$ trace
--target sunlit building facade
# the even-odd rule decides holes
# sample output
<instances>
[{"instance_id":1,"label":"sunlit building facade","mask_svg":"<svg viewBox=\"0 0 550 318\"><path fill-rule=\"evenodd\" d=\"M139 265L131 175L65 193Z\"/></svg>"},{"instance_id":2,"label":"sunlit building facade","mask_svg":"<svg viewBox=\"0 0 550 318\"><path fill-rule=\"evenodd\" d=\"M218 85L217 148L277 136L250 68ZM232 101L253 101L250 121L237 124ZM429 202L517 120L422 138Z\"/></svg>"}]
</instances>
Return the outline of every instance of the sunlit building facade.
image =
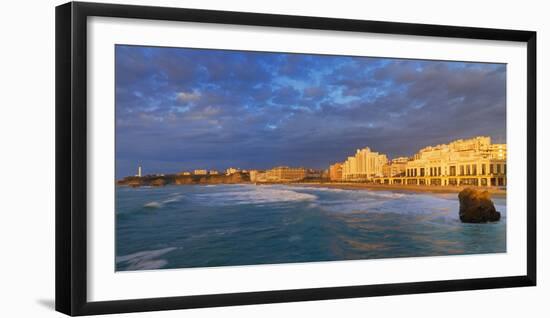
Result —
<instances>
[{"instance_id":1,"label":"sunlit building facade","mask_svg":"<svg viewBox=\"0 0 550 318\"><path fill-rule=\"evenodd\" d=\"M388 160L386 155L371 151L370 147L365 147L365 148L357 150L355 155L349 157L343 164L342 180L353 181L366 181L371 180L376 177L383 177L383 167L387 164Z\"/></svg>"},{"instance_id":2,"label":"sunlit building facade","mask_svg":"<svg viewBox=\"0 0 550 318\"><path fill-rule=\"evenodd\" d=\"M398 176L386 173L381 178L377 178L375 182L390 184L399 183L413 185L443 185L460 186L464 185L473 186L506 186L506 155L507 151L506 144L492 144L490 137L479 136L470 139L458 140L445 144L423 148L406 162L404 175Z\"/></svg>"},{"instance_id":3,"label":"sunlit building facade","mask_svg":"<svg viewBox=\"0 0 550 318\"><path fill-rule=\"evenodd\" d=\"M226 169L226 175L230 175L235 173L240 172L240 169L229 167L231 168Z\"/></svg>"},{"instance_id":4,"label":"sunlit building facade","mask_svg":"<svg viewBox=\"0 0 550 318\"><path fill-rule=\"evenodd\" d=\"M336 163L332 165L330 165L329 170L329 179L332 181L342 181L343 177L343 163Z\"/></svg>"},{"instance_id":5,"label":"sunlit building facade","mask_svg":"<svg viewBox=\"0 0 550 318\"><path fill-rule=\"evenodd\" d=\"M256 183L288 182L292 182L301 181L308 177L308 171L304 168L295 168L284 166L279 166L265 171L253 170L249 170L250 181Z\"/></svg>"},{"instance_id":6,"label":"sunlit building facade","mask_svg":"<svg viewBox=\"0 0 550 318\"><path fill-rule=\"evenodd\" d=\"M262 170L250 170L249 173L249 177L251 182L256 183L268 182L268 171Z\"/></svg>"},{"instance_id":7,"label":"sunlit building facade","mask_svg":"<svg viewBox=\"0 0 550 318\"><path fill-rule=\"evenodd\" d=\"M266 177L268 182L279 182L298 181L302 180L306 178L306 168L295 168L284 166L279 166L266 171Z\"/></svg>"},{"instance_id":8,"label":"sunlit building facade","mask_svg":"<svg viewBox=\"0 0 550 318\"><path fill-rule=\"evenodd\" d=\"M258 170L250 170L249 173L249 177L251 182L256 182L259 172Z\"/></svg>"},{"instance_id":9,"label":"sunlit building facade","mask_svg":"<svg viewBox=\"0 0 550 318\"><path fill-rule=\"evenodd\" d=\"M408 157L399 157L393 159L383 166L382 171L383 176L396 177L400 177L405 176L405 174L407 166L409 159Z\"/></svg>"}]
</instances>

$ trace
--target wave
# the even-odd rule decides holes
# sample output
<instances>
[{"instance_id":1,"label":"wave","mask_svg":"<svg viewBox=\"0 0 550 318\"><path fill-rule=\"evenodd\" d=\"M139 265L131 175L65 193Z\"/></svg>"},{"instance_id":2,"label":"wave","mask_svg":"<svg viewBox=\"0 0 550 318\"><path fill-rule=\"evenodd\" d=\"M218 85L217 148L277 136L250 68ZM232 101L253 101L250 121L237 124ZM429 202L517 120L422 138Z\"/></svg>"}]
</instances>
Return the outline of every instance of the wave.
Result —
<instances>
[{"instance_id":1,"label":"wave","mask_svg":"<svg viewBox=\"0 0 550 318\"><path fill-rule=\"evenodd\" d=\"M458 213L458 200L454 201L430 195L418 194L413 195L409 194L393 192L355 191L346 195L329 198L324 198L319 205L322 209L330 212L345 213L384 213L407 214L427 214L438 213L447 215L454 217L453 213Z\"/></svg>"},{"instance_id":2,"label":"wave","mask_svg":"<svg viewBox=\"0 0 550 318\"><path fill-rule=\"evenodd\" d=\"M152 201L145 204L144 205L145 208L155 208L155 209L164 207L167 204L178 202L183 198L183 195L178 194L174 194L172 195L166 199L159 201Z\"/></svg>"},{"instance_id":3,"label":"wave","mask_svg":"<svg viewBox=\"0 0 550 318\"><path fill-rule=\"evenodd\" d=\"M414 193L416 194L390 191L371 191L367 190L306 187L287 185L244 185L216 185L216 187L208 187L202 186L184 194L180 192L171 194L147 203L143 206L152 209L159 209L184 199L192 206L225 206L250 204L259 207L263 207L274 204L288 204L304 202L307 209L317 209L332 213L386 213L416 215L435 215L453 219L457 218L459 206L457 199L453 196L425 193L426 194ZM506 214L506 207L505 202L495 202L498 210Z\"/></svg>"},{"instance_id":4,"label":"wave","mask_svg":"<svg viewBox=\"0 0 550 318\"><path fill-rule=\"evenodd\" d=\"M359 191L357 190L342 189L336 188L324 187L320 187L314 186L316 187L310 186L312 187L304 186L279 186L289 189L302 191L305 190L324 192L332 192L339 193L337 192Z\"/></svg>"},{"instance_id":5,"label":"wave","mask_svg":"<svg viewBox=\"0 0 550 318\"><path fill-rule=\"evenodd\" d=\"M387 198L392 199L403 198L411 195L409 194L393 192L380 192L372 193L372 192L368 194L373 197Z\"/></svg>"},{"instance_id":6,"label":"wave","mask_svg":"<svg viewBox=\"0 0 550 318\"><path fill-rule=\"evenodd\" d=\"M301 191L311 194L317 194L319 198L316 202L309 205L312 208L318 207L326 211L348 213L381 211L382 206L390 204L399 204L399 202L404 202L413 197L409 194L397 192L385 191L372 191L360 189L343 189L323 187L304 187L290 186L285 188Z\"/></svg>"},{"instance_id":7,"label":"wave","mask_svg":"<svg viewBox=\"0 0 550 318\"><path fill-rule=\"evenodd\" d=\"M153 201L149 202L145 204L144 205L145 208L161 208L163 206L162 203L161 203L157 201Z\"/></svg>"},{"instance_id":8,"label":"wave","mask_svg":"<svg viewBox=\"0 0 550 318\"><path fill-rule=\"evenodd\" d=\"M233 189L229 188L229 190L220 192L195 194L195 196L206 204L213 205L249 204L261 204L281 202L308 201L313 201L317 199L317 196L312 194L299 192L288 189L284 189L268 186L241 186L237 189Z\"/></svg>"},{"instance_id":9,"label":"wave","mask_svg":"<svg viewBox=\"0 0 550 318\"><path fill-rule=\"evenodd\" d=\"M157 269L165 266L168 262L163 259L159 259L159 257L172 251L177 249L174 247L165 248L156 250L143 251L127 255L121 256L116 256L116 262L117 264L121 263L126 265L124 270L140 270Z\"/></svg>"},{"instance_id":10,"label":"wave","mask_svg":"<svg viewBox=\"0 0 550 318\"><path fill-rule=\"evenodd\" d=\"M183 198L183 195L177 194L176 195L172 195L172 196L162 201L163 204L178 202Z\"/></svg>"},{"instance_id":11,"label":"wave","mask_svg":"<svg viewBox=\"0 0 550 318\"><path fill-rule=\"evenodd\" d=\"M345 189L326 187L311 187L289 186L279 186L283 189L288 189L296 191L304 191L308 193L317 193L315 192L324 193L336 193L348 196L366 197L365 196L376 198L391 198L389 199L406 197L412 195L405 193L400 192L384 191L371 191L364 189Z\"/></svg>"}]
</instances>

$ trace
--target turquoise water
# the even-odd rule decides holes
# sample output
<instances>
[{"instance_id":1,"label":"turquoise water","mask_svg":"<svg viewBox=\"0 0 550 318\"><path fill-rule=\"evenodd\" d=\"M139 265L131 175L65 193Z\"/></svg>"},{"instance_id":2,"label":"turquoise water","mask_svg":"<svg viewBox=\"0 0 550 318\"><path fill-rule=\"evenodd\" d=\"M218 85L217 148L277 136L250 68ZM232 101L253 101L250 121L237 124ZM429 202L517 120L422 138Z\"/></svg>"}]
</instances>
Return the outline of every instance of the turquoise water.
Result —
<instances>
[{"instance_id":1,"label":"turquoise water","mask_svg":"<svg viewBox=\"0 0 550 318\"><path fill-rule=\"evenodd\" d=\"M262 264L386 258L506 252L506 203L504 198L494 198L495 204L502 217L499 222L486 224L462 224L458 217L458 200L456 194L420 194L384 191L347 190L276 185L213 185L203 186L188 185L153 188L138 188L118 187L116 191L116 271Z\"/></svg>"}]
</instances>

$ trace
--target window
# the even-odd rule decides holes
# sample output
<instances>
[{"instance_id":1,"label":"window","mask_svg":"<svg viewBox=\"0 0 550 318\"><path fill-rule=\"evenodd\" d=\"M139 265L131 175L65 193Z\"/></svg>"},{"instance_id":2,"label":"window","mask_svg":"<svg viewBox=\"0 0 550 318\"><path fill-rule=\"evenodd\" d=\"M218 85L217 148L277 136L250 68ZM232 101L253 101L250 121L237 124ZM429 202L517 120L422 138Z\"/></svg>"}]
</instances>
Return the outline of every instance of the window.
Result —
<instances>
[{"instance_id":1,"label":"window","mask_svg":"<svg viewBox=\"0 0 550 318\"><path fill-rule=\"evenodd\" d=\"M475 165L472 165L472 175L477 175L477 165L473 164Z\"/></svg>"},{"instance_id":2,"label":"window","mask_svg":"<svg viewBox=\"0 0 550 318\"><path fill-rule=\"evenodd\" d=\"M501 169L500 168L500 164L496 164L496 173L499 174L500 174Z\"/></svg>"},{"instance_id":3,"label":"window","mask_svg":"<svg viewBox=\"0 0 550 318\"><path fill-rule=\"evenodd\" d=\"M450 175L452 176L456 176L456 166L450 166Z\"/></svg>"},{"instance_id":4,"label":"window","mask_svg":"<svg viewBox=\"0 0 550 318\"><path fill-rule=\"evenodd\" d=\"M486 174L486 164L482 164L481 167L481 174L484 175Z\"/></svg>"},{"instance_id":5,"label":"window","mask_svg":"<svg viewBox=\"0 0 550 318\"><path fill-rule=\"evenodd\" d=\"M464 175L464 166L462 165L460 165L460 174L461 176Z\"/></svg>"},{"instance_id":6,"label":"window","mask_svg":"<svg viewBox=\"0 0 550 318\"><path fill-rule=\"evenodd\" d=\"M441 167L438 167L438 171L437 175L440 176L441 174Z\"/></svg>"},{"instance_id":7,"label":"window","mask_svg":"<svg viewBox=\"0 0 550 318\"><path fill-rule=\"evenodd\" d=\"M494 172L494 165L492 164L490 164L489 168L490 166L490 174L493 174Z\"/></svg>"},{"instance_id":8,"label":"window","mask_svg":"<svg viewBox=\"0 0 550 318\"><path fill-rule=\"evenodd\" d=\"M422 178L425 174L425 168L420 168L420 176L422 176Z\"/></svg>"}]
</instances>

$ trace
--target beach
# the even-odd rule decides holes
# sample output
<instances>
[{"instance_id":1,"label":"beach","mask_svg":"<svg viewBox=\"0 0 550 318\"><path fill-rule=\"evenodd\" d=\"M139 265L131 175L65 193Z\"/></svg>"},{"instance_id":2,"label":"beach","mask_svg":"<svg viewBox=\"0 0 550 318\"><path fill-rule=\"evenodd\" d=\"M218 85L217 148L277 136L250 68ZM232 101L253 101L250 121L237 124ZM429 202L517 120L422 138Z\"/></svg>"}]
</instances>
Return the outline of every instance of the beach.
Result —
<instances>
[{"instance_id":1,"label":"beach","mask_svg":"<svg viewBox=\"0 0 550 318\"><path fill-rule=\"evenodd\" d=\"M288 183L288 185L308 187L316 187L349 190L361 190L384 191L404 192L423 193L458 193L469 186L438 186L418 185L384 184L362 183L328 182L299 182L297 183ZM506 197L506 189L493 187L474 187L474 188L488 191L492 196L499 197Z\"/></svg>"},{"instance_id":2,"label":"beach","mask_svg":"<svg viewBox=\"0 0 550 318\"><path fill-rule=\"evenodd\" d=\"M457 193L470 186L454 186L420 185L386 184L351 182L331 182L322 180L308 181L282 182L253 182L247 181L238 174L229 177L225 176L212 176L197 178L193 178L190 176L177 176L173 175L144 177L140 178L134 177L129 177L122 179L116 183L120 186L130 186L134 187L147 186L154 186L177 185L185 186L194 185L210 185L233 184L264 186L271 185L282 185L306 187L328 188L350 190L394 191L408 193ZM473 186L473 188L484 191L488 191L493 197L506 197L506 188L500 187L487 187Z\"/></svg>"}]
</instances>

